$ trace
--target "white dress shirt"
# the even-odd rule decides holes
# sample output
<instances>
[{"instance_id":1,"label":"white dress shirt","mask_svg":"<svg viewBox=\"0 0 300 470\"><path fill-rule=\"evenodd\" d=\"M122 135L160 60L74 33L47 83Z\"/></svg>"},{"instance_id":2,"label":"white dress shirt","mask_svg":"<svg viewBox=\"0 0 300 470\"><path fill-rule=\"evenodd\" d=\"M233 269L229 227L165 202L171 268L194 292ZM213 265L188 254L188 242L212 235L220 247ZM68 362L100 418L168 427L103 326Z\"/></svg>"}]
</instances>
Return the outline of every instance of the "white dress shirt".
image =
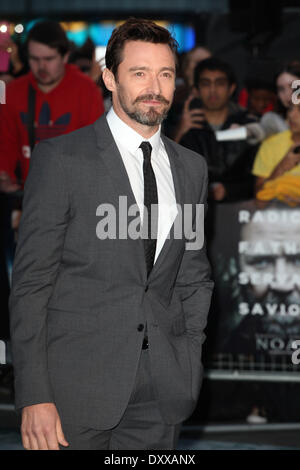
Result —
<instances>
[{"instance_id":1,"label":"white dress shirt","mask_svg":"<svg viewBox=\"0 0 300 470\"><path fill-rule=\"evenodd\" d=\"M160 128L150 139L146 139L139 134L118 117L112 106L106 117L109 126L124 163L133 193L140 212L141 220L143 220L144 196L143 151L139 147L143 141L149 141L152 147L151 162L156 179L158 198L158 228L155 258L155 262L164 244L165 240L176 217L177 211L174 184L168 156L160 134L161 130Z\"/></svg>"}]
</instances>

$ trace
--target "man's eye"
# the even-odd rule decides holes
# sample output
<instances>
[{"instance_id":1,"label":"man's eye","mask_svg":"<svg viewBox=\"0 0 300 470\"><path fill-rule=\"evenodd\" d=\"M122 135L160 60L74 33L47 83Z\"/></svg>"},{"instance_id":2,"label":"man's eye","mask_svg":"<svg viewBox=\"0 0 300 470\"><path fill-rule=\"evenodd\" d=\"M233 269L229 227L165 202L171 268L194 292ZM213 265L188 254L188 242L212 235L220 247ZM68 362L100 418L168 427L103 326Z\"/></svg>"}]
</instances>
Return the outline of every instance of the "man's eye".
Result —
<instances>
[{"instance_id":1,"label":"man's eye","mask_svg":"<svg viewBox=\"0 0 300 470\"><path fill-rule=\"evenodd\" d=\"M266 258L259 258L253 257L255 258L250 258L246 259L246 263L250 266L254 267L256 269L266 269L266 268L271 266L272 262L270 259Z\"/></svg>"},{"instance_id":2,"label":"man's eye","mask_svg":"<svg viewBox=\"0 0 300 470\"><path fill-rule=\"evenodd\" d=\"M145 74L142 72L136 72L135 75L139 77L143 76Z\"/></svg>"},{"instance_id":3,"label":"man's eye","mask_svg":"<svg viewBox=\"0 0 300 470\"><path fill-rule=\"evenodd\" d=\"M270 266L270 262L267 260L261 259L263 260L259 260L252 264L254 265L256 269L265 269Z\"/></svg>"}]
</instances>

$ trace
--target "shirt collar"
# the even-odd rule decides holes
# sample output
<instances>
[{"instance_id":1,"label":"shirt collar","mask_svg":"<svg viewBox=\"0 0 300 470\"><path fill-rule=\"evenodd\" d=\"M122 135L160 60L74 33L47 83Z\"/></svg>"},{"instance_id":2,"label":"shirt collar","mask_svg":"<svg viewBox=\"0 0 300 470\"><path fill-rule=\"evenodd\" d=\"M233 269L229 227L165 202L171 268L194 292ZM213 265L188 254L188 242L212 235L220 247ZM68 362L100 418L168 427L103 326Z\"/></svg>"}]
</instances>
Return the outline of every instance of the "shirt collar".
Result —
<instances>
[{"instance_id":1,"label":"shirt collar","mask_svg":"<svg viewBox=\"0 0 300 470\"><path fill-rule=\"evenodd\" d=\"M158 131L150 138L146 139L134 130L129 126L117 115L112 106L107 114L106 118L111 131L115 140L118 142L130 152L135 153L143 141L149 141L152 147L152 155L157 155L158 153L161 141L161 127L160 125Z\"/></svg>"}]
</instances>

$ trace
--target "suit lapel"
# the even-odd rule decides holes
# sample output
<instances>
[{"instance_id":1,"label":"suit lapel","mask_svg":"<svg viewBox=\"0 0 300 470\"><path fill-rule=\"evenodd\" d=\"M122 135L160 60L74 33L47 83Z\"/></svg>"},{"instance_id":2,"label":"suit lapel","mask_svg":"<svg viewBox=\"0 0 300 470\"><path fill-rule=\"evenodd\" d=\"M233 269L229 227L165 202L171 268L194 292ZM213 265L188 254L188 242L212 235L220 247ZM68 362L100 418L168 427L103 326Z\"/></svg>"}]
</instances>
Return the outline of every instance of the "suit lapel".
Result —
<instances>
[{"instance_id":1,"label":"suit lapel","mask_svg":"<svg viewBox=\"0 0 300 470\"><path fill-rule=\"evenodd\" d=\"M117 195L126 195L128 199L128 206L135 204L137 204L132 190L126 169L119 151L110 130L105 117L103 116L94 123L97 139L97 145L100 151L105 165L114 183Z\"/></svg>"},{"instance_id":2,"label":"suit lapel","mask_svg":"<svg viewBox=\"0 0 300 470\"><path fill-rule=\"evenodd\" d=\"M171 141L162 135L162 139L164 143L169 159L174 186L175 192L176 204L181 207L182 211L183 211L185 196L185 178L184 167L181 161L178 153L172 144ZM168 252L171 246L174 241L174 236L172 229L180 216L180 213L178 213L168 233L168 235L161 250L150 274L149 279L153 277L157 272L165 259Z\"/></svg>"},{"instance_id":3,"label":"suit lapel","mask_svg":"<svg viewBox=\"0 0 300 470\"><path fill-rule=\"evenodd\" d=\"M113 182L115 188L116 200L116 204L119 204L118 197L120 195L127 196L127 207L137 204L132 190L127 172L117 146L112 135L105 116L103 116L94 123L94 128L96 133L97 145L104 163ZM183 211L185 196L185 182L184 167L175 148L169 140L162 135L163 141L169 158L172 176L174 185L176 202ZM180 214L178 214L170 229L168 235L161 250L150 274L148 279L151 279L159 269L163 262L174 240L172 229ZM139 250L135 250L135 256L138 255L139 264L142 270L143 276L145 281L147 280L143 240L140 238L136 240Z\"/></svg>"},{"instance_id":4,"label":"suit lapel","mask_svg":"<svg viewBox=\"0 0 300 470\"><path fill-rule=\"evenodd\" d=\"M127 172L118 148L115 142L109 127L105 116L102 116L93 124L96 132L97 144L100 154L114 185L116 198L115 197L116 210L119 206L119 196L127 196L127 209L135 204L138 209L138 206L134 194L132 190ZM143 277L146 279L146 265L145 261L143 240L139 237L134 243L135 248L133 256L137 256ZM138 211L138 216L140 220L140 214Z\"/></svg>"}]
</instances>

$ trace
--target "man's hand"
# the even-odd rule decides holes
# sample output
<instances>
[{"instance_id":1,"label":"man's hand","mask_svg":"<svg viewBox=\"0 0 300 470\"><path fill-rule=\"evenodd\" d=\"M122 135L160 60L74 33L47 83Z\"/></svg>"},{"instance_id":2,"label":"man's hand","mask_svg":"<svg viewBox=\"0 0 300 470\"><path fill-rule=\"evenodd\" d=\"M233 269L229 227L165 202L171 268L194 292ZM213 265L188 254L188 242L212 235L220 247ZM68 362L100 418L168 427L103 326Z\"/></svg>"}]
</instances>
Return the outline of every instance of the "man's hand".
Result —
<instances>
[{"instance_id":1,"label":"man's hand","mask_svg":"<svg viewBox=\"0 0 300 470\"><path fill-rule=\"evenodd\" d=\"M10 177L6 172L0 172L0 192L9 193L14 192L22 188L21 187L21 186L13 182Z\"/></svg>"},{"instance_id":2,"label":"man's hand","mask_svg":"<svg viewBox=\"0 0 300 470\"><path fill-rule=\"evenodd\" d=\"M291 146L286 154L280 162L276 166L273 170L269 177L266 178L257 176L255 186L255 193L259 192L260 190L264 188L265 183L266 183L280 177L292 169L300 163L300 153L295 153L294 151L300 144L298 143Z\"/></svg>"},{"instance_id":3,"label":"man's hand","mask_svg":"<svg viewBox=\"0 0 300 470\"><path fill-rule=\"evenodd\" d=\"M287 153L284 157L279 163L272 173L270 178L268 179L273 179L276 177L280 176L286 172L291 170L292 169L300 163L300 153L296 153L294 152L295 148L299 146L299 144L295 144L290 147L290 148Z\"/></svg>"},{"instance_id":4,"label":"man's hand","mask_svg":"<svg viewBox=\"0 0 300 470\"><path fill-rule=\"evenodd\" d=\"M66 440L63 433L60 419L56 407L53 403L43 403L30 406L24 407L22 411L22 420L21 431L23 447L27 450L59 450L59 443L63 446L68 446L69 444Z\"/></svg>"},{"instance_id":5,"label":"man's hand","mask_svg":"<svg viewBox=\"0 0 300 470\"><path fill-rule=\"evenodd\" d=\"M289 171L300 163L300 153L296 153L294 152L295 148L299 146L299 144L295 144L291 146L289 150L285 156L282 161L283 168L285 171Z\"/></svg>"},{"instance_id":6,"label":"man's hand","mask_svg":"<svg viewBox=\"0 0 300 470\"><path fill-rule=\"evenodd\" d=\"M299 146L299 143L298 143L291 146L286 154L280 162L276 166L268 178L258 177L256 181L256 193L263 188L264 184L269 181L273 180L281 176L296 166L300 163L300 153L294 153L295 148Z\"/></svg>"},{"instance_id":7,"label":"man's hand","mask_svg":"<svg viewBox=\"0 0 300 470\"><path fill-rule=\"evenodd\" d=\"M10 61L13 67L13 71L14 73L18 73L23 68L23 64L20 58L19 54L19 50L17 44L10 38L8 38L4 40L4 41L0 46L0 51L2 51L9 52L10 56Z\"/></svg>"},{"instance_id":8,"label":"man's hand","mask_svg":"<svg viewBox=\"0 0 300 470\"><path fill-rule=\"evenodd\" d=\"M189 106L192 100L196 97L195 93L191 93L185 102L181 118L175 135L174 136L174 140L178 143L181 139L190 129L194 128L203 129L203 124L201 123L205 121L205 115L202 109L196 109L189 110Z\"/></svg>"}]
</instances>

